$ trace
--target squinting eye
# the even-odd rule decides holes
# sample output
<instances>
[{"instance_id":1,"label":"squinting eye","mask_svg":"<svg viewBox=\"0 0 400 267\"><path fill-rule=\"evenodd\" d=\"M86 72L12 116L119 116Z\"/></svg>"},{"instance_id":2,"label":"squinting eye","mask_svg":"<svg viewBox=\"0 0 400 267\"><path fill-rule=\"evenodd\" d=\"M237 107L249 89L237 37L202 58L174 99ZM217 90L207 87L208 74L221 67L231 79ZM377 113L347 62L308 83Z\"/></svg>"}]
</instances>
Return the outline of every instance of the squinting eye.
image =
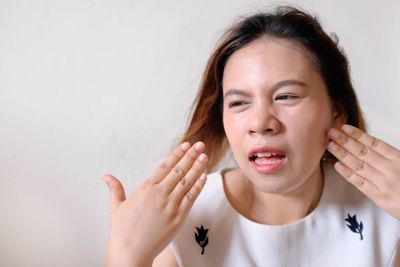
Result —
<instances>
[{"instance_id":1,"label":"squinting eye","mask_svg":"<svg viewBox=\"0 0 400 267\"><path fill-rule=\"evenodd\" d=\"M228 107L230 108L238 106L245 104L247 103L243 101L235 101L230 103L229 103Z\"/></svg>"},{"instance_id":2,"label":"squinting eye","mask_svg":"<svg viewBox=\"0 0 400 267\"><path fill-rule=\"evenodd\" d=\"M276 97L275 100L283 100L292 99L299 98L295 95L280 95Z\"/></svg>"}]
</instances>

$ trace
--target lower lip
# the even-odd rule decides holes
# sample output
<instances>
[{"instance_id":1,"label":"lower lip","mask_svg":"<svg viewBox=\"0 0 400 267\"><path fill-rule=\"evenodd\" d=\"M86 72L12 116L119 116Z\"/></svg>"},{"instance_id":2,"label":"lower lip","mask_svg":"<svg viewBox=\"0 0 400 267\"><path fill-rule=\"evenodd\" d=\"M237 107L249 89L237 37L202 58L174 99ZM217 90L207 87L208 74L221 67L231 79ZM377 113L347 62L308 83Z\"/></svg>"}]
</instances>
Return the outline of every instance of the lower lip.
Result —
<instances>
[{"instance_id":1,"label":"lower lip","mask_svg":"<svg viewBox=\"0 0 400 267\"><path fill-rule=\"evenodd\" d=\"M283 158L267 164L258 164L254 161L250 161L252 166L253 166L258 173L265 174L270 174L278 171L285 165L286 161L286 157L284 158Z\"/></svg>"}]
</instances>

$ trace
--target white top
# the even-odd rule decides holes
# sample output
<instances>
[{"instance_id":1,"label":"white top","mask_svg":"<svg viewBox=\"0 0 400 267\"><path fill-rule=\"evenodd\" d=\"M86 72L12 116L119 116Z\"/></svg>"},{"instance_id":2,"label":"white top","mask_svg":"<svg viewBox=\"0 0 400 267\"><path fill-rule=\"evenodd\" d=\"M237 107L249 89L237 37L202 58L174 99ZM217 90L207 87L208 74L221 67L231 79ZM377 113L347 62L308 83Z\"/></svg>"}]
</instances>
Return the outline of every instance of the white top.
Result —
<instances>
[{"instance_id":1,"label":"white top","mask_svg":"<svg viewBox=\"0 0 400 267\"><path fill-rule=\"evenodd\" d=\"M227 266L231 267L264 266L272 267L279 266L290 266L319 267L323 266L342 267L366 267L395 266L395 254L400 252L400 222L379 208L365 196L336 173L331 164L325 164L324 168L325 180L321 199L314 211L304 218L294 223L286 225L267 225L256 223L239 214L230 204L224 192L221 171L208 175L208 180L204 188L194 205L185 223L171 244L172 249L180 266L193 267L220 267ZM203 246L205 254L201 254Z\"/></svg>"}]
</instances>

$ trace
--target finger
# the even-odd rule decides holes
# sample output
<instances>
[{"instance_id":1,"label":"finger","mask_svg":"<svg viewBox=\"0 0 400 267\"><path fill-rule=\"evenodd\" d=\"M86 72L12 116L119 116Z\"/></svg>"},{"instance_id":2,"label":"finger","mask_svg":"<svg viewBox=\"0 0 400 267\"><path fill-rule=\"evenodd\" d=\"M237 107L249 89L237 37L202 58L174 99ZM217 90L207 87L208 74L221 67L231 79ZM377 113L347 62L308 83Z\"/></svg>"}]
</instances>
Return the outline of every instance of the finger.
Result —
<instances>
[{"instance_id":1,"label":"finger","mask_svg":"<svg viewBox=\"0 0 400 267\"><path fill-rule=\"evenodd\" d=\"M113 176L109 174L105 174L103 177L103 180L107 185L109 189L110 193L110 211L112 211L119 207L122 202L125 201L126 197L125 195L125 191L121 183L118 179Z\"/></svg>"},{"instance_id":2,"label":"finger","mask_svg":"<svg viewBox=\"0 0 400 267\"><path fill-rule=\"evenodd\" d=\"M372 183L367 179L358 175L349 168L340 162L336 162L334 166L335 170L349 182L368 197L373 200L376 199L379 192L379 189Z\"/></svg>"},{"instance_id":3,"label":"finger","mask_svg":"<svg viewBox=\"0 0 400 267\"><path fill-rule=\"evenodd\" d=\"M182 159L177 163L169 173L165 179L160 183L165 190L169 193L172 192L175 187L179 182L187 173L190 169L197 158L205 149L205 145L201 142L198 142L192 146L186 153Z\"/></svg>"},{"instance_id":4,"label":"finger","mask_svg":"<svg viewBox=\"0 0 400 267\"><path fill-rule=\"evenodd\" d=\"M184 142L176 148L173 151L168 157L168 158L160 163L158 167L154 170L149 179L153 181L154 183L158 183L162 181L173 168L183 157L189 148L191 147L189 142Z\"/></svg>"},{"instance_id":5,"label":"finger","mask_svg":"<svg viewBox=\"0 0 400 267\"><path fill-rule=\"evenodd\" d=\"M190 190L194 183L201 175L206 169L207 165L207 160L208 160L207 156L203 153L199 155L199 156L193 164L191 168L185 176L180 181L176 186L172 193L178 202L181 202L182 199L186 193Z\"/></svg>"},{"instance_id":6,"label":"finger","mask_svg":"<svg viewBox=\"0 0 400 267\"><path fill-rule=\"evenodd\" d=\"M354 173L363 178L368 180L376 185L383 180L381 178L383 174L367 163L357 158L350 153L344 148L338 144L333 141L330 141L327 148L339 161L350 169Z\"/></svg>"},{"instance_id":7,"label":"finger","mask_svg":"<svg viewBox=\"0 0 400 267\"><path fill-rule=\"evenodd\" d=\"M384 157L375 151L368 147L362 144L356 140L337 129L331 129L328 134L331 139L345 149L349 153L354 157L347 157L348 161L344 163L355 171L359 169L364 172L362 162L363 162L383 173L380 169L385 166L388 159ZM359 174L363 176L365 174L360 172ZM371 175L376 176L376 173L372 173Z\"/></svg>"},{"instance_id":8,"label":"finger","mask_svg":"<svg viewBox=\"0 0 400 267\"><path fill-rule=\"evenodd\" d=\"M192 187L191 187L189 191L187 191L183 198L181 203L180 208L185 215L189 212L195 201L198 197L204 186L206 182L207 178L206 174L203 173L194 183Z\"/></svg>"},{"instance_id":9,"label":"finger","mask_svg":"<svg viewBox=\"0 0 400 267\"><path fill-rule=\"evenodd\" d=\"M342 129L346 134L360 142L360 143L373 150L377 152L383 156L389 159L393 159L398 158L400 157L400 151L397 149L381 140L377 139L377 138L372 136L353 126L347 124L342 126Z\"/></svg>"}]
</instances>

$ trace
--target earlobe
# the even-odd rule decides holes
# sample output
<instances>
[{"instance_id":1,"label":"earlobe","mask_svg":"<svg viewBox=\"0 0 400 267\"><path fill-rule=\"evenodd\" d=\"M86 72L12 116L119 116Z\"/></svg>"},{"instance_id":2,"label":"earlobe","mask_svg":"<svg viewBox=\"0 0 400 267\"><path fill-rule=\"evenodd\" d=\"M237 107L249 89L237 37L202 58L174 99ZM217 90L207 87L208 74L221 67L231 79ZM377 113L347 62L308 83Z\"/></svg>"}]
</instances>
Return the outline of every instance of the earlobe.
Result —
<instances>
[{"instance_id":1,"label":"earlobe","mask_svg":"<svg viewBox=\"0 0 400 267\"><path fill-rule=\"evenodd\" d=\"M332 126L335 128L340 128L342 125L347 123L347 119L348 117L343 106L343 104L339 103L335 103L333 106L334 111L333 109L332 122Z\"/></svg>"}]
</instances>

